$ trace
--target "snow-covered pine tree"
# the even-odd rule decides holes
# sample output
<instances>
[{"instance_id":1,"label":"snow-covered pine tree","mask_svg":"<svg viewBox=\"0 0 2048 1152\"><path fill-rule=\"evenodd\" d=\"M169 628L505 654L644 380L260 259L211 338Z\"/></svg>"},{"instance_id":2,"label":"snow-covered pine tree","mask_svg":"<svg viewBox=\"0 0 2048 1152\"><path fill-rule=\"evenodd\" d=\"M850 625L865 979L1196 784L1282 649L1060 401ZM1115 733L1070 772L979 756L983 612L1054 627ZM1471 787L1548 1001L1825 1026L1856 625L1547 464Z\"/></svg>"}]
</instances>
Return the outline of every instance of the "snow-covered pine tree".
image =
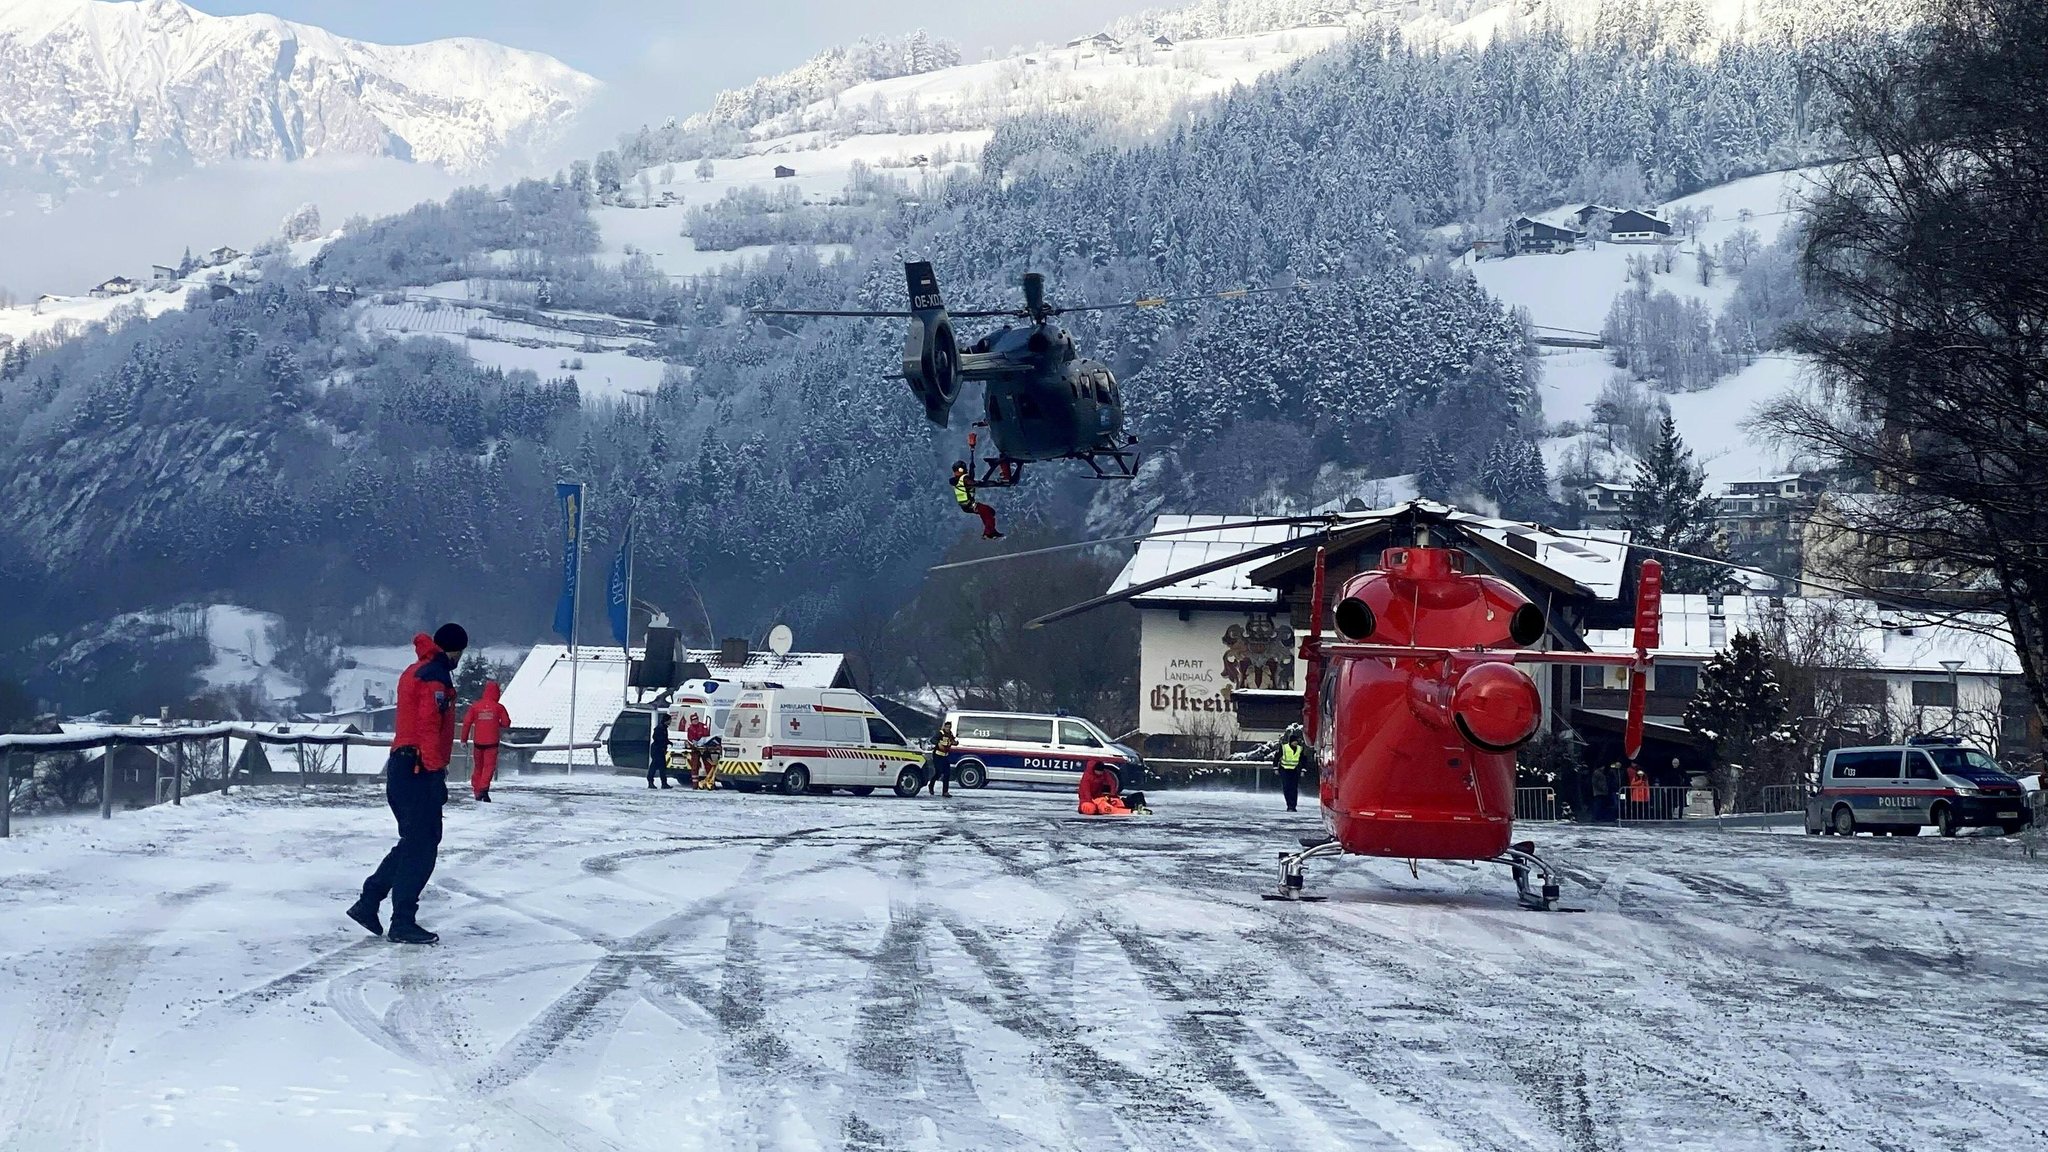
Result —
<instances>
[{"instance_id":1,"label":"snow-covered pine tree","mask_svg":"<svg viewBox=\"0 0 2048 1152\"><path fill-rule=\"evenodd\" d=\"M1657 442L1637 465L1633 491L1625 499L1622 523L1638 544L1717 559L1726 553L1715 520L1718 501L1705 491L1705 469L1697 463L1677 432L1673 418L1667 413L1662 422ZM1710 564L1660 557L1664 565L1664 588L1670 592L1709 592L1726 583L1725 571Z\"/></svg>"},{"instance_id":2,"label":"snow-covered pine tree","mask_svg":"<svg viewBox=\"0 0 2048 1152\"><path fill-rule=\"evenodd\" d=\"M1437 434L1432 433L1424 439L1419 451L1416 469L1416 481L1419 494L1427 498L1441 500L1449 498L1451 486L1456 482L1458 468L1455 456Z\"/></svg>"},{"instance_id":3,"label":"snow-covered pine tree","mask_svg":"<svg viewBox=\"0 0 2048 1152\"><path fill-rule=\"evenodd\" d=\"M1784 773L1783 753L1792 734L1788 727L1789 709L1773 668L1773 655L1759 634L1740 630L1702 669L1698 689L1683 715L1684 724L1711 747L1713 754L1712 783L1723 810L1741 810Z\"/></svg>"}]
</instances>

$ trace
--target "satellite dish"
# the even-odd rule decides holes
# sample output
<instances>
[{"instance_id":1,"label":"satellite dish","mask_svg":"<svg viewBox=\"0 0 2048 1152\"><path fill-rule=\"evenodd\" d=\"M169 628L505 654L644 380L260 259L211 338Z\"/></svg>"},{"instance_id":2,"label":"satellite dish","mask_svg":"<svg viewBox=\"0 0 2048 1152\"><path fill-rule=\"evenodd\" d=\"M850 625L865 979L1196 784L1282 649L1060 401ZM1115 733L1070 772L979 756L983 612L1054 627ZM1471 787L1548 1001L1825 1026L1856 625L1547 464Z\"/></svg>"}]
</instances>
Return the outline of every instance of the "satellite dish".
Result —
<instances>
[{"instance_id":1,"label":"satellite dish","mask_svg":"<svg viewBox=\"0 0 2048 1152\"><path fill-rule=\"evenodd\" d=\"M785 624L776 624L770 632L767 641L767 646L769 650L778 656L786 656L793 646L793 631Z\"/></svg>"}]
</instances>

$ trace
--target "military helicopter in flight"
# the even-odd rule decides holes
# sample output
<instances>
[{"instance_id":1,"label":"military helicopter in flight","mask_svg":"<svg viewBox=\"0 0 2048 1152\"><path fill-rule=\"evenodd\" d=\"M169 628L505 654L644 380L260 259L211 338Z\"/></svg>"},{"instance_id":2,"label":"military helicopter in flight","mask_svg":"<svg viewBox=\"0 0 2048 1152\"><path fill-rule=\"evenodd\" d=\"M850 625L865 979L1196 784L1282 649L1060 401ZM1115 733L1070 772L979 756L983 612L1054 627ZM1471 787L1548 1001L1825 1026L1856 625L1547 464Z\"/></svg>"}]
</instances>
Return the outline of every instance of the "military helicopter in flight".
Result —
<instances>
[{"instance_id":1,"label":"military helicopter in flight","mask_svg":"<svg viewBox=\"0 0 2048 1152\"><path fill-rule=\"evenodd\" d=\"M984 415L974 428L987 428L995 451L982 457L975 487L1008 487L1020 482L1026 464L1073 459L1087 464L1096 480L1134 479L1139 458L1135 439L1124 432L1124 399L1118 382L1106 363L1079 355L1072 337L1053 320L1066 314L1158 307L1197 300L1234 299L1296 287L1244 289L1177 297L1158 296L1100 305L1061 306L1048 303L1044 275L1031 271L1022 276L1023 308L959 311L946 308L931 262L917 261L904 264L910 307L907 311L753 309L750 314L762 317L908 318L900 375L920 401L930 423L948 428L953 407L967 381L985 382ZM955 336L952 320L994 318L1022 321L1000 327L963 348ZM971 457L979 444L979 431L969 431L968 449Z\"/></svg>"}]
</instances>

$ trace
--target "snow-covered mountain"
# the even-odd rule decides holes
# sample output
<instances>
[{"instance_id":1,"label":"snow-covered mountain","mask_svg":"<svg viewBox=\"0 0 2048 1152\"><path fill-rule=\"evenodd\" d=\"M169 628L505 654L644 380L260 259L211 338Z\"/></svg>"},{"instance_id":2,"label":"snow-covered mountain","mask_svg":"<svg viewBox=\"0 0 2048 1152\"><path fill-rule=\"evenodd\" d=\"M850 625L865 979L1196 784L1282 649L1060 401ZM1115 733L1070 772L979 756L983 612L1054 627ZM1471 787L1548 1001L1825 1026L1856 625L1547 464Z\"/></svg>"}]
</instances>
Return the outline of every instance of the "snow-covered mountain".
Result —
<instances>
[{"instance_id":1,"label":"snow-covered mountain","mask_svg":"<svg viewBox=\"0 0 2048 1152\"><path fill-rule=\"evenodd\" d=\"M267 15L211 17L174 0L8 0L0 5L0 183L57 189L116 173L243 159L287 161L328 154L391 157L460 170L474 169L555 138L600 88L597 81L547 56L470 38L401 46L368 44Z\"/></svg>"}]
</instances>

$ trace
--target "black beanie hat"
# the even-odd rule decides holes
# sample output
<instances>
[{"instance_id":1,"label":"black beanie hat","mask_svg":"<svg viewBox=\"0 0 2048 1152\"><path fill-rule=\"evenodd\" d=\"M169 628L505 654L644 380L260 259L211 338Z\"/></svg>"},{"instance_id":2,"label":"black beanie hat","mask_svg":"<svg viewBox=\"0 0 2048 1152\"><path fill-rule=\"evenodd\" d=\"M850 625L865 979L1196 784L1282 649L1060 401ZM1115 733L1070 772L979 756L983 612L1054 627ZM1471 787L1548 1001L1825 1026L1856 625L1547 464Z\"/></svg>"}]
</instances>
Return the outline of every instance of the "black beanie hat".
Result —
<instances>
[{"instance_id":1,"label":"black beanie hat","mask_svg":"<svg viewBox=\"0 0 2048 1152\"><path fill-rule=\"evenodd\" d=\"M465 651L468 645L468 634L462 626L452 622L443 625L434 632L433 637L435 645L443 651L451 653Z\"/></svg>"}]
</instances>

